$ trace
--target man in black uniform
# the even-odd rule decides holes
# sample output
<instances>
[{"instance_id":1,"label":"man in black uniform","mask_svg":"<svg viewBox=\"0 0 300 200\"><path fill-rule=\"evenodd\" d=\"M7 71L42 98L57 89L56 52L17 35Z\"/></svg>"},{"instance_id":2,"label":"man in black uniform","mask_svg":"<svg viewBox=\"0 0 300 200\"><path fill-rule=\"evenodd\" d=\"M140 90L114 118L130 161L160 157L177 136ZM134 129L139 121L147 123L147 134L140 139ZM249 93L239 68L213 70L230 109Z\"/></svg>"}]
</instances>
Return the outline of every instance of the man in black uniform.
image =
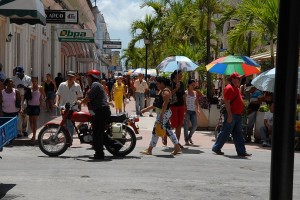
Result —
<instances>
[{"instance_id":1,"label":"man in black uniform","mask_svg":"<svg viewBox=\"0 0 300 200\"><path fill-rule=\"evenodd\" d=\"M93 116L94 114L92 124L93 122L93 145L95 152L94 156L90 158L94 159L98 159L103 160L104 158L104 154L103 147L104 141L105 127L107 123L107 119L110 119L106 116L110 116L111 114L110 108L107 101L107 97L105 91L103 87L99 81L100 77L100 72L97 70L92 70L88 71L86 75L87 75L88 84L90 85L90 88L86 96L83 100L79 100L78 103L81 104L88 104L88 109Z\"/></svg>"}]
</instances>

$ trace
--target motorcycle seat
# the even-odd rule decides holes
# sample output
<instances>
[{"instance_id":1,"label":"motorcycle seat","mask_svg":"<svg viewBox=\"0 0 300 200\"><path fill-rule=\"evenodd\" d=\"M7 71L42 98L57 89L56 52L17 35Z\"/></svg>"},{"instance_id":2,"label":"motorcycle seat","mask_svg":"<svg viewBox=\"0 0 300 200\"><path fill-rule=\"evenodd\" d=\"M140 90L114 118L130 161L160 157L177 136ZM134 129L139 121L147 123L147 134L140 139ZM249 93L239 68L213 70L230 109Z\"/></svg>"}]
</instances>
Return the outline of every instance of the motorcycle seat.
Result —
<instances>
[{"instance_id":1,"label":"motorcycle seat","mask_svg":"<svg viewBox=\"0 0 300 200\"><path fill-rule=\"evenodd\" d=\"M113 122L119 122L120 123L124 122L127 118L126 114L124 113L122 114L113 114L110 116L110 120L108 121Z\"/></svg>"}]
</instances>

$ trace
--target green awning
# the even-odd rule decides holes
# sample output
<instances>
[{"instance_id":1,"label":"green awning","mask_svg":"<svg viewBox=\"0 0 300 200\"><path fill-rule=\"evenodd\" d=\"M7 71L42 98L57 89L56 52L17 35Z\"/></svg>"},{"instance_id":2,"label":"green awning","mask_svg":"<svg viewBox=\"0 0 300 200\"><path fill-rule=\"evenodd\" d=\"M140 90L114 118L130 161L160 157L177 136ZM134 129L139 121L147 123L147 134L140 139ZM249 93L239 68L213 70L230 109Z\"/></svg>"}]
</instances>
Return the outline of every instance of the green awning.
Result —
<instances>
[{"instance_id":1,"label":"green awning","mask_svg":"<svg viewBox=\"0 0 300 200\"><path fill-rule=\"evenodd\" d=\"M2 15L10 18L10 23L23 24L27 23L32 25L35 24L39 24L46 25L46 16L42 2L39 0L3 0L1 1L0 2L0 15Z\"/></svg>"}]
</instances>

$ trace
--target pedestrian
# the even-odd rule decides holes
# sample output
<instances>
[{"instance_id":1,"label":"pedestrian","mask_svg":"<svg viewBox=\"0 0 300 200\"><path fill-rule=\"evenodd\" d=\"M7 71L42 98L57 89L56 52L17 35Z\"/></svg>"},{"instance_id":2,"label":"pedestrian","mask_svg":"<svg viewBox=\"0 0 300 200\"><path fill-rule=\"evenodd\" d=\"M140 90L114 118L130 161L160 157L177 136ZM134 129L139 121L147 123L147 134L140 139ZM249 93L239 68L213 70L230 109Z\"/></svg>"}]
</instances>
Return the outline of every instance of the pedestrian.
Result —
<instances>
[{"instance_id":1,"label":"pedestrian","mask_svg":"<svg viewBox=\"0 0 300 200\"><path fill-rule=\"evenodd\" d=\"M180 146L179 147L179 142L176 136L172 130L170 126L170 118L172 114L170 107L171 90L170 89L170 80L166 78L162 77L157 77L157 86L159 90L158 94L157 95L153 104L148 107L141 110L141 113L145 113L147 111L155 108L157 115L155 124L153 128L152 135L152 137L148 148L140 153L146 155L152 155L152 151L155 146L157 145L158 137L156 131L155 133L155 128L156 124L161 123L162 127L166 132L165 134L169 137L174 145L174 151L171 153L174 155L178 154L182 152Z\"/></svg>"},{"instance_id":2,"label":"pedestrian","mask_svg":"<svg viewBox=\"0 0 300 200\"><path fill-rule=\"evenodd\" d=\"M65 106L66 103L70 103L71 104L75 102L83 97L83 94L80 85L75 82L75 78L76 73L73 71L68 71L67 74L67 79L64 83L63 81L58 88L56 95L56 101L55 105L58 107L63 106ZM74 131L74 127L71 120L67 119L66 122L66 126L71 136L72 139L73 137Z\"/></svg>"},{"instance_id":3,"label":"pedestrian","mask_svg":"<svg viewBox=\"0 0 300 200\"><path fill-rule=\"evenodd\" d=\"M52 75L49 73L47 73L46 76L46 80L44 82L44 89L46 96L46 106L47 112L53 112L53 107L55 99L57 89L56 84L56 82L52 79Z\"/></svg>"},{"instance_id":4,"label":"pedestrian","mask_svg":"<svg viewBox=\"0 0 300 200\"><path fill-rule=\"evenodd\" d=\"M183 125L183 124L185 112L185 109L183 97L185 93L184 86L183 82L181 81L182 77L182 71L180 70L175 70L171 75L171 82L172 100L170 106L171 112L172 110L172 115L170 119L171 125L171 127L175 129L176 137L180 143L181 129ZM163 144L167 146L167 139L165 136L163 139ZM179 142L180 147L183 148L183 147ZM176 101L173 100L176 99Z\"/></svg>"},{"instance_id":5,"label":"pedestrian","mask_svg":"<svg viewBox=\"0 0 300 200\"><path fill-rule=\"evenodd\" d=\"M33 133L31 140L31 145L34 145L36 140L37 122L38 117L40 113L40 106L42 101L46 96L45 92L42 86L38 85L38 77L31 77L32 85L30 88L31 90L32 95L32 99L28 101L27 102L26 112L29 117L30 126Z\"/></svg>"},{"instance_id":6,"label":"pedestrian","mask_svg":"<svg viewBox=\"0 0 300 200\"><path fill-rule=\"evenodd\" d=\"M21 97L20 92L16 89L14 88L14 84L12 79L11 78L7 78L4 82L4 88L0 93L0 106L1 112L0 116L5 117L13 117L18 116L19 111L20 113L21 103Z\"/></svg>"},{"instance_id":7,"label":"pedestrian","mask_svg":"<svg viewBox=\"0 0 300 200\"><path fill-rule=\"evenodd\" d=\"M93 116L92 125L93 123L93 147L95 151L94 156L89 158L103 160L105 157L103 146L104 145L104 141L105 127L111 114L111 110L107 101L107 96L103 87L99 82L100 74L99 70L91 70L87 72L87 79L89 86L90 84L90 89L84 99L78 101L79 104L87 104L89 110Z\"/></svg>"},{"instance_id":8,"label":"pedestrian","mask_svg":"<svg viewBox=\"0 0 300 200\"><path fill-rule=\"evenodd\" d=\"M3 72L3 70L2 72L3 66L1 62L0 64L0 81L4 81L6 78L6 76Z\"/></svg>"},{"instance_id":9,"label":"pedestrian","mask_svg":"<svg viewBox=\"0 0 300 200\"><path fill-rule=\"evenodd\" d=\"M136 115L138 115L143 116L141 112L142 109L145 108L145 93L147 89L148 91L148 86L146 81L144 80L144 76L141 72L139 75L138 73L138 78L134 83L135 93L135 97L136 103L135 101Z\"/></svg>"},{"instance_id":10,"label":"pedestrian","mask_svg":"<svg viewBox=\"0 0 300 200\"><path fill-rule=\"evenodd\" d=\"M229 82L224 89L223 96L224 94L224 101L227 113L224 114L224 120L222 128L217 138L215 143L212 148L212 151L219 155L225 155L221 150L223 146L228 139L231 133L232 135L235 146L238 156L247 157L252 155L246 152L245 144L243 136L242 123L242 114L244 107L244 103L239 89L240 83L242 76L237 73L238 72L233 72L229 78Z\"/></svg>"},{"instance_id":11,"label":"pedestrian","mask_svg":"<svg viewBox=\"0 0 300 200\"><path fill-rule=\"evenodd\" d=\"M25 110L26 102L24 105L25 99L25 90L27 90L31 84L31 77L25 74L24 73L24 67L21 65L20 65L15 68L16 76L12 77L12 79L14 83L15 88L19 90L21 97L21 110ZM23 137L21 136L27 137L28 135L27 128L28 130L28 116L25 112L19 113L18 122L18 137Z\"/></svg>"},{"instance_id":12,"label":"pedestrian","mask_svg":"<svg viewBox=\"0 0 300 200\"><path fill-rule=\"evenodd\" d=\"M274 104L275 103L271 102L270 108L268 112L265 112L264 117L264 124L259 130L261 138L261 142L263 147L271 147L272 136L273 128L273 118L274 108Z\"/></svg>"},{"instance_id":13,"label":"pedestrian","mask_svg":"<svg viewBox=\"0 0 300 200\"><path fill-rule=\"evenodd\" d=\"M188 80L188 88L186 91L184 96L185 106L186 112L185 110L184 127L184 131L185 145L189 145L191 144L193 145L192 137L197 128L197 112L198 114L200 113L199 102L195 88L196 83L195 80L191 79L192 80ZM189 128L190 122L191 124L191 128Z\"/></svg>"},{"instance_id":14,"label":"pedestrian","mask_svg":"<svg viewBox=\"0 0 300 200\"><path fill-rule=\"evenodd\" d=\"M112 77L109 77L106 84L108 88L109 94L109 101L112 101L113 98L112 89L114 85L115 81Z\"/></svg>"},{"instance_id":15,"label":"pedestrian","mask_svg":"<svg viewBox=\"0 0 300 200\"><path fill-rule=\"evenodd\" d=\"M149 97L150 101L149 105L152 105L154 101L157 94L158 90L156 83L156 81L155 77L151 76L149 82ZM149 112L149 117L153 117L153 109L150 109Z\"/></svg>"},{"instance_id":16,"label":"pedestrian","mask_svg":"<svg viewBox=\"0 0 300 200\"><path fill-rule=\"evenodd\" d=\"M61 83L62 82L63 82L62 74L59 72L58 74L57 72L57 77L55 77L55 80L54 78L56 85L57 89Z\"/></svg>"},{"instance_id":17,"label":"pedestrian","mask_svg":"<svg viewBox=\"0 0 300 200\"><path fill-rule=\"evenodd\" d=\"M254 127L256 120L256 116L262 102L263 98L263 92L259 90L254 86L252 84L248 84L248 85L245 90L245 91L250 93L250 97L248 106L247 107L247 130L245 136L245 142L251 142L254 129Z\"/></svg>"},{"instance_id":18,"label":"pedestrian","mask_svg":"<svg viewBox=\"0 0 300 200\"><path fill-rule=\"evenodd\" d=\"M123 100L125 97L125 87L123 83L122 82L122 77L120 76L118 76L116 82L113 87L112 91L113 95L113 99L115 103L115 104L116 113L122 113L122 110Z\"/></svg>"}]
</instances>

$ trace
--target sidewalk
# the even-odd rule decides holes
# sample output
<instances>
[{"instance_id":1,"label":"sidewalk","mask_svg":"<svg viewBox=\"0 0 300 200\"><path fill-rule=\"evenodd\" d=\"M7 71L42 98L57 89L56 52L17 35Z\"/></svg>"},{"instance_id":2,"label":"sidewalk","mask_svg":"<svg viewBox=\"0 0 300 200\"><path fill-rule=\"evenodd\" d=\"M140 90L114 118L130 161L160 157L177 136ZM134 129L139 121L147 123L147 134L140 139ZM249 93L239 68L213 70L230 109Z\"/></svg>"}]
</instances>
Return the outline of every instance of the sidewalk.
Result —
<instances>
[{"instance_id":1,"label":"sidewalk","mask_svg":"<svg viewBox=\"0 0 300 200\"><path fill-rule=\"evenodd\" d=\"M145 113L143 117L139 117L140 121L137 123L139 127L140 136L142 136L142 140L137 140L137 147L148 147L151 137L154 122L157 114L153 113L154 117L149 117L149 113ZM193 134L193 139L194 145L186 146L186 150L194 148L211 149L212 145L213 145L215 140L213 131L206 130L204 131L196 131L194 135ZM41 113L38 119L38 124L37 137L39 132L43 127L44 124L50 121L58 123L62 120L60 115L56 115L55 111L52 113L47 112L43 104L42 106ZM32 134L30 127L28 129L29 136L27 137L17 138L13 141L13 145L18 146L26 145L30 145L30 141ZM254 143L247 143L246 146L247 150L251 153L254 151L269 151L271 148L263 148L260 144ZM128 112L128 115L135 115L135 102L132 97L128 105L126 105L126 112ZM75 135L72 147L78 147L83 146L89 144L80 144L79 139ZM226 151L226 149L235 149L233 142L229 142L224 145L222 150ZM183 128L181 133L180 143L184 144ZM160 138L157 147L164 147ZM173 147L172 143L168 138L168 147ZM115 113L115 108L111 108L112 113ZM84 107L81 109L85 110L88 108Z\"/></svg>"}]
</instances>

